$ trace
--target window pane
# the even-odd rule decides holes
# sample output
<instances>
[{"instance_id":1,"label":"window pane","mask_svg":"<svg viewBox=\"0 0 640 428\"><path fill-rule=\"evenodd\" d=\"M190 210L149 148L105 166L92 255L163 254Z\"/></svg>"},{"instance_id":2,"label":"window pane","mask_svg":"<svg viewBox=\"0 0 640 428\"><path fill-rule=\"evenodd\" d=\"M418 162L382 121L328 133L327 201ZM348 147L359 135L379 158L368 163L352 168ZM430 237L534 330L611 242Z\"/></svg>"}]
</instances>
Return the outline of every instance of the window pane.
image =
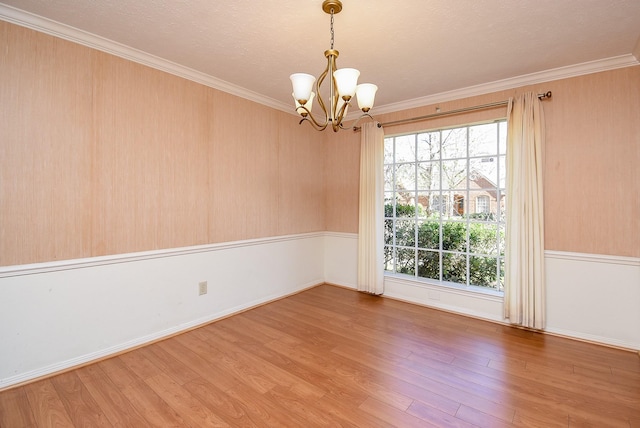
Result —
<instances>
[{"instance_id":1,"label":"window pane","mask_svg":"<svg viewBox=\"0 0 640 428\"><path fill-rule=\"evenodd\" d=\"M496 188L498 181L498 160L496 156L487 157L476 159L470 159L470 166L469 164L470 172L470 188L479 188L483 189L490 188Z\"/></svg>"},{"instance_id":2,"label":"window pane","mask_svg":"<svg viewBox=\"0 0 640 428\"><path fill-rule=\"evenodd\" d=\"M394 138L385 138L384 141L384 164L392 164L394 161Z\"/></svg>"},{"instance_id":3,"label":"window pane","mask_svg":"<svg viewBox=\"0 0 640 428\"><path fill-rule=\"evenodd\" d=\"M492 155L497 154L498 146L498 134L497 136L498 127L494 122L489 124L478 125L469 127L469 157L475 156Z\"/></svg>"},{"instance_id":4,"label":"window pane","mask_svg":"<svg viewBox=\"0 0 640 428\"><path fill-rule=\"evenodd\" d=\"M454 251L465 252L467 249L467 224L462 222L445 221L442 225L442 249L448 251Z\"/></svg>"},{"instance_id":5,"label":"window pane","mask_svg":"<svg viewBox=\"0 0 640 428\"><path fill-rule=\"evenodd\" d=\"M430 251L418 250L418 277L440 280L440 270L439 253L434 251Z\"/></svg>"},{"instance_id":6,"label":"window pane","mask_svg":"<svg viewBox=\"0 0 640 428\"><path fill-rule=\"evenodd\" d=\"M415 218L416 216L414 198L414 193L404 192L398 195L402 199L398 199L395 206L395 217L402 218Z\"/></svg>"},{"instance_id":7,"label":"window pane","mask_svg":"<svg viewBox=\"0 0 640 428\"><path fill-rule=\"evenodd\" d=\"M394 248L390 246L385 246L384 249L384 270L393 272L394 271L394 267L395 253Z\"/></svg>"},{"instance_id":8,"label":"window pane","mask_svg":"<svg viewBox=\"0 0 640 428\"><path fill-rule=\"evenodd\" d=\"M395 170L395 188L399 190L415 190L416 186L415 166L414 162L409 164L404 164L396 165Z\"/></svg>"},{"instance_id":9,"label":"window pane","mask_svg":"<svg viewBox=\"0 0 640 428\"><path fill-rule=\"evenodd\" d=\"M498 244L497 237L498 229L496 224L486 223L470 223L469 228L469 252L471 253L489 255L497 255L498 250L497 246Z\"/></svg>"},{"instance_id":10,"label":"window pane","mask_svg":"<svg viewBox=\"0 0 640 428\"><path fill-rule=\"evenodd\" d=\"M470 270L469 268L470 276L470 285L493 288L497 288L497 258L491 257L470 256Z\"/></svg>"},{"instance_id":11,"label":"window pane","mask_svg":"<svg viewBox=\"0 0 640 428\"><path fill-rule=\"evenodd\" d=\"M385 217L393 217L395 212L394 210L395 208L394 192L385 192L384 197L384 204L385 202L384 213Z\"/></svg>"},{"instance_id":12,"label":"window pane","mask_svg":"<svg viewBox=\"0 0 640 428\"><path fill-rule=\"evenodd\" d=\"M502 154L506 154L507 150L506 151L507 142L506 144L507 138L507 125L506 121L503 121L498 124L499 131L498 129L499 135L499 154L504 155Z\"/></svg>"},{"instance_id":13,"label":"window pane","mask_svg":"<svg viewBox=\"0 0 640 428\"><path fill-rule=\"evenodd\" d=\"M444 253L442 254L443 260L443 265L442 269L443 275L443 280L446 281L462 284L466 284L467 273L466 266L466 256L461 254Z\"/></svg>"},{"instance_id":14,"label":"window pane","mask_svg":"<svg viewBox=\"0 0 640 428\"><path fill-rule=\"evenodd\" d=\"M407 135L405 136L400 136L395 138L395 163L408 162L415 162L416 158L415 135Z\"/></svg>"},{"instance_id":15,"label":"window pane","mask_svg":"<svg viewBox=\"0 0 640 428\"><path fill-rule=\"evenodd\" d=\"M389 198L385 199L385 217L389 218L394 217L415 217L415 205L413 201L414 197L413 198L414 193L410 192L395 193L387 192L384 197L390 197L395 195L395 200Z\"/></svg>"},{"instance_id":16,"label":"window pane","mask_svg":"<svg viewBox=\"0 0 640 428\"><path fill-rule=\"evenodd\" d=\"M396 272L411 275L415 275L415 251L412 249L406 249L398 248L396 254Z\"/></svg>"},{"instance_id":17,"label":"window pane","mask_svg":"<svg viewBox=\"0 0 640 428\"><path fill-rule=\"evenodd\" d=\"M438 213L442 215L448 215L449 211L449 200L447 194L433 193L431 195L431 206L433 211Z\"/></svg>"},{"instance_id":18,"label":"window pane","mask_svg":"<svg viewBox=\"0 0 640 428\"><path fill-rule=\"evenodd\" d=\"M426 161L439 159L440 155L440 132L431 132L429 133L418 134L418 161Z\"/></svg>"},{"instance_id":19,"label":"window pane","mask_svg":"<svg viewBox=\"0 0 640 428\"><path fill-rule=\"evenodd\" d=\"M440 243L440 222L437 220L432 220L430 221L423 221L418 223L418 248L435 249L439 249Z\"/></svg>"},{"instance_id":20,"label":"window pane","mask_svg":"<svg viewBox=\"0 0 640 428\"><path fill-rule=\"evenodd\" d=\"M415 244L416 221L412 219L413 220L396 220L395 225L395 229L396 245L401 246L414 246Z\"/></svg>"},{"instance_id":21,"label":"window pane","mask_svg":"<svg viewBox=\"0 0 640 428\"><path fill-rule=\"evenodd\" d=\"M443 203L441 212L444 217L452 219L462 219L466 211L465 202L467 199L467 191L463 190L450 190L442 193L442 199Z\"/></svg>"},{"instance_id":22,"label":"window pane","mask_svg":"<svg viewBox=\"0 0 640 428\"><path fill-rule=\"evenodd\" d=\"M467 135L467 128L455 128L455 129L442 130L442 142L441 147L442 159L466 158L467 154L467 143L466 139Z\"/></svg>"},{"instance_id":23,"label":"window pane","mask_svg":"<svg viewBox=\"0 0 640 428\"><path fill-rule=\"evenodd\" d=\"M394 188L394 172L396 168L394 165L384 165L384 190L387 191L392 191Z\"/></svg>"},{"instance_id":24,"label":"window pane","mask_svg":"<svg viewBox=\"0 0 640 428\"><path fill-rule=\"evenodd\" d=\"M418 213L418 218L438 218L440 213L437 203L436 203L435 207L433 202L434 200L439 201L439 193L429 192L418 192L417 197Z\"/></svg>"},{"instance_id":25,"label":"window pane","mask_svg":"<svg viewBox=\"0 0 640 428\"><path fill-rule=\"evenodd\" d=\"M384 224L385 222L384 241L385 245L392 245L393 243L393 238L394 234L393 229L393 220L391 219L385 219Z\"/></svg>"},{"instance_id":26,"label":"window pane","mask_svg":"<svg viewBox=\"0 0 640 428\"><path fill-rule=\"evenodd\" d=\"M462 160L443 161L441 173L442 177L442 189L466 189L467 185L467 159L460 159Z\"/></svg>"},{"instance_id":27,"label":"window pane","mask_svg":"<svg viewBox=\"0 0 640 428\"><path fill-rule=\"evenodd\" d=\"M504 189L506 186L506 157L504 156L500 156L498 160L499 164L498 166L499 170L499 180L498 184L500 188Z\"/></svg>"},{"instance_id":28,"label":"window pane","mask_svg":"<svg viewBox=\"0 0 640 428\"><path fill-rule=\"evenodd\" d=\"M440 168L438 162L421 162L417 164L417 190L425 190L438 189L440 185L439 180L439 174Z\"/></svg>"}]
</instances>

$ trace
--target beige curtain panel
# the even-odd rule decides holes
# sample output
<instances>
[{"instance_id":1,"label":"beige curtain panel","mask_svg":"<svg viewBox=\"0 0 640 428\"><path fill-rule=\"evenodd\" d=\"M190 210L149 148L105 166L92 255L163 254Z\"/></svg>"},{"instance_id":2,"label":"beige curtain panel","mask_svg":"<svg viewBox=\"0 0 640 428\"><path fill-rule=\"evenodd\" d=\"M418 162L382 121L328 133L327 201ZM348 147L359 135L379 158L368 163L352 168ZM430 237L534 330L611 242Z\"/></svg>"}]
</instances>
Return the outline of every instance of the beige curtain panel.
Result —
<instances>
[{"instance_id":1,"label":"beige curtain panel","mask_svg":"<svg viewBox=\"0 0 640 428\"><path fill-rule=\"evenodd\" d=\"M360 187L359 196L359 224L358 247L358 290L364 292L377 295L384 294L384 257L383 253L384 241L384 179L383 175L384 149L384 130L378 127L377 123L370 122L363 125L361 129Z\"/></svg>"},{"instance_id":2,"label":"beige curtain panel","mask_svg":"<svg viewBox=\"0 0 640 428\"><path fill-rule=\"evenodd\" d=\"M544 257L544 212L543 201L544 119L541 103L536 94L529 92L509 100L507 112L507 173L505 275L504 298L504 317L513 324L535 329L545 329L545 280Z\"/></svg>"}]
</instances>

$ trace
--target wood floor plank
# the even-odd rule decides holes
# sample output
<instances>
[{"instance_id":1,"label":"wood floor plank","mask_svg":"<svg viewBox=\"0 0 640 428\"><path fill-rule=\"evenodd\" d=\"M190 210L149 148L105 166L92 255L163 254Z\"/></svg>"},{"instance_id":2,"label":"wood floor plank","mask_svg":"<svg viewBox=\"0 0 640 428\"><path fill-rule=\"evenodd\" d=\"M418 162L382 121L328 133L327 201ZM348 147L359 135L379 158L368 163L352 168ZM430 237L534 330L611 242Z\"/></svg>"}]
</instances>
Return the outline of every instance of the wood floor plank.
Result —
<instances>
[{"instance_id":1,"label":"wood floor plank","mask_svg":"<svg viewBox=\"0 0 640 428\"><path fill-rule=\"evenodd\" d=\"M124 427L140 427L148 424L145 420L133 407L120 390L103 371L98 363L77 370L77 374L87 389L113 426Z\"/></svg>"},{"instance_id":2,"label":"wood floor plank","mask_svg":"<svg viewBox=\"0 0 640 428\"><path fill-rule=\"evenodd\" d=\"M130 384L121 391L135 409L146 421L146 425L157 427L178 427L187 426L185 420L170 406L164 401L141 379Z\"/></svg>"},{"instance_id":3,"label":"wood floor plank","mask_svg":"<svg viewBox=\"0 0 640 428\"><path fill-rule=\"evenodd\" d=\"M245 410L250 417L252 421L260 421L270 427L281 427L285 428L292 427L305 426L309 425L308 421L289 411L279 403L273 400L269 396L260 393L245 384L240 384L227 391L228 395L237 402L242 403Z\"/></svg>"},{"instance_id":4,"label":"wood floor plank","mask_svg":"<svg viewBox=\"0 0 640 428\"><path fill-rule=\"evenodd\" d=\"M326 412L316 405L318 401L322 401L321 396L312 400L301 396L290 389L279 386L277 386L265 394L266 398L278 404L292 414L293 414L311 426L334 426L353 427L355 426L340 416L340 415L333 412Z\"/></svg>"},{"instance_id":5,"label":"wood floor plank","mask_svg":"<svg viewBox=\"0 0 640 428\"><path fill-rule=\"evenodd\" d=\"M345 388L354 388L389 405L393 406L401 410L405 410L411 403L412 399L372 380L376 376L369 376L370 371L366 368L351 364L344 359L340 359L336 357L327 357L321 354L325 353L324 349L315 345L309 345L312 347L292 346L274 341L269 343L267 346L292 358L308 366L314 367L326 375L331 377L336 381L342 382Z\"/></svg>"},{"instance_id":6,"label":"wood floor plank","mask_svg":"<svg viewBox=\"0 0 640 428\"><path fill-rule=\"evenodd\" d=\"M455 416L457 418L479 427L486 428L501 428L510 427L513 425L500 419L484 413L465 405L461 405Z\"/></svg>"},{"instance_id":7,"label":"wood floor plank","mask_svg":"<svg viewBox=\"0 0 640 428\"><path fill-rule=\"evenodd\" d=\"M183 364L199 374L202 377L214 383L221 389L225 391L234 387L243 382L238 377L216 365L215 360L219 358L219 352L198 338L194 335L181 335L172 340L165 341L158 343L161 347Z\"/></svg>"},{"instance_id":8,"label":"wood floor plank","mask_svg":"<svg viewBox=\"0 0 640 428\"><path fill-rule=\"evenodd\" d=\"M245 351L264 359L272 364L290 372L309 383L321 389L327 393L335 397L342 403L348 404L355 408L367 398L367 394L360 389L351 387L346 383L323 370L319 370L313 365L306 365L291 358L287 354L275 351L267 346L257 346L249 344L239 344ZM284 342L290 344L290 342Z\"/></svg>"},{"instance_id":9,"label":"wood floor plank","mask_svg":"<svg viewBox=\"0 0 640 428\"><path fill-rule=\"evenodd\" d=\"M36 422L30 407L26 393L24 388L17 388L4 392L0 401L0 427L36 427Z\"/></svg>"},{"instance_id":10,"label":"wood floor plank","mask_svg":"<svg viewBox=\"0 0 640 428\"><path fill-rule=\"evenodd\" d=\"M611 385L596 379L590 379L583 376L558 370L546 369L540 374L540 368L536 371L525 369L507 373L510 377L509 381L505 383L505 374L498 372L491 368L466 363L455 365L469 371L484 376L484 382L503 389L510 388L517 397L524 397L526 393L529 397L536 397L543 394L558 403L567 403L563 410L569 411L572 401L578 398L594 411L599 413L606 412L613 416L618 412L640 415L640 395L634 393L640 392L637 388L630 388ZM599 409L599 403L604 401L610 403L606 408ZM522 391L519 385L526 385L526 392ZM538 403L543 402L539 398L535 398Z\"/></svg>"},{"instance_id":11,"label":"wood floor plank","mask_svg":"<svg viewBox=\"0 0 640 428\"><path fill-rule=\"evenodd\" d=\"M451 381L433 370L421 374L407 368L402 367L396 362L384 356L380 357L372 353L361 363L375 368L393 377L418 387L438 396L444 397L452 402L464 403L476 409L507 421L512 419L515 411L510 402L503 397L495 394L487 394L485 390L477 393L460 386L458 380ZM342 352L342 349L334 349L333 352Z\"/></svg>"},{"instance_id":12,"label":"wood floor plank","mask_svg":"<svg viewBox=\"0 0 640 428\"><path fill-rule=\"evenodd\" d=\"M319 397L325 394L326 391L283 369L258 356L246 351L232 342L228 342L225 337L230 335L237 338L243 336L230 329L221 326L219 330L209 330L209 335L211 340L215 341L218 349L227 353L232 356L234 360L238 361L252 367L277 385L287 388L293 388L301 394L310 397ZM225 331L225 336L219 335L220 331ZM247 343L246 339L243 343Z\"/></svg>"},{"instance_id":13,"label":"wood floor plank","mask_svg":"<svg viewBox=\"0 0 640 428\"><path fill-rule=\"evenodd\" d=\"M385 403L370 397L358 407L361 409L374 416L395 426L408 428L413 427L420 428L429 427L436 427L438 426L436 422L427 420L398 409ZM461 421L459 426L464 427L471 427L471 425Z\"/></svg>"},{"instance_id":14,"label":"wood floor plank","mask_svg":"<svg viewBox=\"0 0 640 428\"><path fill-rule=\"evenodd\" d=\"M547 412L541 411L537 409L518 409L514 415L513 426L521 428L541 427L548 428L567 428L569 425L569 414L550 414Z\"/></svg>"},{"instance_id":15,"label":"wood floor plank","mask_svg":"<svg viewBox=\"0 0 640 428\"><path fill-rule=\"evenodd\" d=\"M345 426L353 425L354 427L383 428L394 426L362 410L358 407L360 403L356 405L343 399L343 394L337 395L333 392L330 392L324 396L313 404L314 407L318 408L321 412L332 415L341 421L340 425ZM331 426L339 426L335 424Z\"/></svg>"},{"instance_id":16,"label":"wood floor plank","mask_svg":"<svg viewBox=\"0 0 640 428\"><path fill-rule=\"evenodd\" d=\"M322 285L127 353L47 379L0 392L0 427L101 426L136 427L159 426L307 427L324 426L363 427L527 427L544 428L567 427L635 427L640 425L640 359L637 354L496 324L329 285Z\"/></svg>"},{"instance_id":17,"label":"wood floor plank","mask_svg":"<svg viewBox=\"0 0 640 428\"><path fill-rule=\"evenodd\" d=\"M130 370L118 356L113 358L110 358L97 363L100 368L117 388L122 389L131 384L139 380L137 376Z\"/></svg>"},{"instance_id":18,"label":"wood floor plank","mask_svg":"<svg viewBox=\"0 0 640 428\"><path fill-rule=\"evenodd\" d=\"M210 362L217 368L218 373L229 373L241 382L254 389L260 393L264 393L275 387L278 383L264 373L258 368L253 366L246 358L238 358L237 354L220 342L213 342L208 344L220 352L216 360Z\"/></svg>"},{"instance_id":19,"label":"wood floor plank","mask_svg":"<svg viewBox=\"0 0 640 428\"><path fill-rule=\"evenodd\" d=\"M203 378L199 378L191 381L183 385L183 386L189 393L212 411L230 425L234 427L261 427L274 426L273 421L268 419L268 415L263 415L266 417L255 417L243 402L234 399L228 394L217 387L214 382L210 382Z\"/></svg>"},{"instance_id":20,"label":"wood floor plank","mask_svg":"<svg viewBox=\"0 0 640 428\"><path fill-rule=\"evenodd\" d=\"M66 409L68 414L73 422L74 426L109 427L113 426L78 376L77 371L72 371L53 377L51 381Z\"/></svg>"},{"instance_id":21,"label":"wood floor plank","mask_svg":"<svg viewBox=\"0 0 640 428\"><path fill-rule=\"evenodd\" d=\"M158 373L144 381L163 401L185 421L185 425L192 428L207 427L229 427L231 426L218 416L180 385L171 378L163 373Z\"/></svg>"},{"instance_id":22,"label":"wood floor plank","mask_svg":"<svg viewBox=\"0 0 640 428\"><path fill-rule=\"evenodd\" d=\"M142 355L157 368L154 372L154 376L158 369L159 370L170 377L176 382L182 385L183 384L199 377L199 374L187 366L181 363L157 343L147 347L141 348L139 353Z\"/></svg>"},{"instance_id":23,"label":"wood floor plank","mask_svg":"<svg viewBox=\"0 0 640 428\"><path fill-rule=\"evenodd\" d=\"M41 381L25 385L24 387L35 421L37 427L74 426L55 388L49 378ZM4 392L2 399L4 402Z\"/></svg>"}]
</instances>

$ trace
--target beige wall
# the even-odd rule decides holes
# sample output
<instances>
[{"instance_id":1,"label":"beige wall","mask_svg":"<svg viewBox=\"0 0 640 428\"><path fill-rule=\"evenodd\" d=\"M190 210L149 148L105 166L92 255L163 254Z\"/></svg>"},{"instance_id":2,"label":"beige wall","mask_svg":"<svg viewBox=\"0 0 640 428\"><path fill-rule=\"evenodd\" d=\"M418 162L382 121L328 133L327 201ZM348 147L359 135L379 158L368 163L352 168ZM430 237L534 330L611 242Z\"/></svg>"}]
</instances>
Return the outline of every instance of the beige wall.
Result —
<instances>
[{"instance_id":1,"label":"beige wall","mask_svg":"<svg viewBox=\"0 0 640 428\"><path fill-rule=\"evenodd\" d=\"M0 266L116 254L325 230L322 134L300 126L292 116L147 67L50 36L0 21Z\"/></svg>"},{"instance_id":2,"label":"beige wall","mask_svg":"<svg viewBox=\"0 0 640 428\"><path fill-rule=\"evenodd\" d=\"M120 58L0 21L0 266L159 249L326 230L358 233L359 132L320 133L299 125L293 116ZM503 100L525 90L553 91L553 99L544 103L547 127L545 186L546 249L553 250L640 257L640 67L636 66L439 104L445 110ZM504 116L504 108L386 128L387 135L486 120ZM436 105L376 117L383 122L434 113Z\"/></svg>"},{"instance_id":3,"label":"beige wall","mask_svg":"<svg viewBox=\"0 0 640 428\"><path fill-rule=\"evenodd\" d=\"M553 91L552 99L544 102L547 135L545 158L545 194L546 250L640 257L640 65L622 69L566 79L439 104L442 111L505 100L526 90L541 92ZM332 231L357 233L358 200L359 134L346 133L337 138L331 135L326 136L327 152L326 162L327 204L327 228ZM385 127L385 134L390 135L499 118L506 114L506 108L500 108L402 125ZM411 118L434 113L436 104L411 110L375 117L383 123L404 118Z\"/></svg>"}]
</instances>

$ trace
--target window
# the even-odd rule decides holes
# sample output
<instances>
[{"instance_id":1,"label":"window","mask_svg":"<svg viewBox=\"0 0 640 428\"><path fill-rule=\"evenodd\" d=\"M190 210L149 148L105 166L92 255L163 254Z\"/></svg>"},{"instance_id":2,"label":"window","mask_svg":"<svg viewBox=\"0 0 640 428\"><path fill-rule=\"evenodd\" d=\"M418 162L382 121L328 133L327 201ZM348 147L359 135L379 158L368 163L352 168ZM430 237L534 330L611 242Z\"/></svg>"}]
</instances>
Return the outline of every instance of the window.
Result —
<instances>
[{"instance_id":1,"label":"window","mask_svg":"<svg viewBox=\"0 0 640 428\"><path fill-rule=\"evenodd\" d=\"M489 213L490 201L490 200L489 196L487 196L481 195L476 198L476 213L480 214L484 214Z\"/></svg>"},{"instance_id":2,"label":"window","mask_svg":"<svg viewBox=\"0 0 640 428\"><path fill-rule=\"evenodd\" d=\"M433 283L461 286L473 289L482 287L502 292L504 275L504 204L506 177L506 121L467 126L384 138L385 208L385 270L390 273L408 276ZM475 207L468 207L469 201L475 202Z\"/></svg>"}]
</instances>

